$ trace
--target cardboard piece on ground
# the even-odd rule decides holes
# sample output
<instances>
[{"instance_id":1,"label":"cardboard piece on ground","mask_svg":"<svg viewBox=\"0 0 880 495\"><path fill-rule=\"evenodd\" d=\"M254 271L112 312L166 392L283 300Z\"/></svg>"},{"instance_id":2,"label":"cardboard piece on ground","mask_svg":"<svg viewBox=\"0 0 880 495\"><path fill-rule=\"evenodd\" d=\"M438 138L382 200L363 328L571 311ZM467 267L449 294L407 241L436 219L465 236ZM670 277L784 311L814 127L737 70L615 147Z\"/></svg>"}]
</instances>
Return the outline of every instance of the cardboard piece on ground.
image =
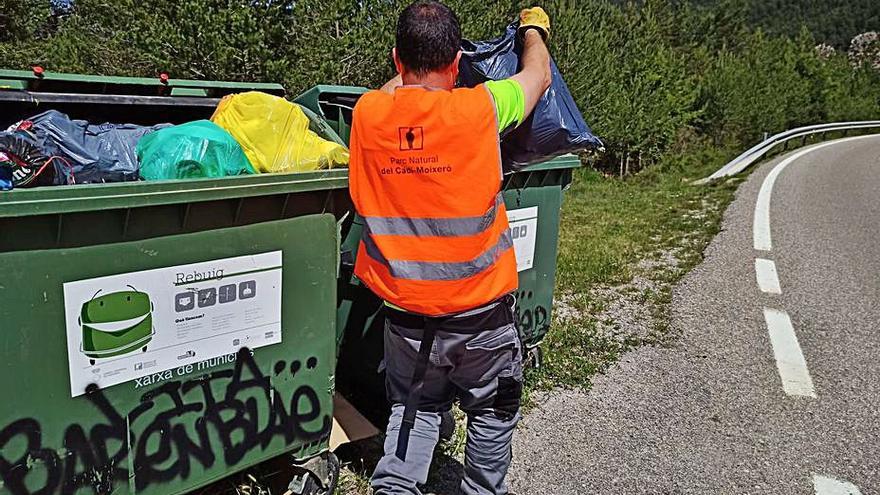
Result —
<instances>
[{"instance_id":1,"label":"cardboard piece on ground","mask_svg":"<svg viewBox=\"0 0 880 495\"><path fill-rule=\"evenodd\" d=\"M331 451L344 444L372 437L381 432L364 417L346 400L340 395L336 393L333 400L334 413L333 422L330 439L330 447Z\"/></svg>"}]
</instances>

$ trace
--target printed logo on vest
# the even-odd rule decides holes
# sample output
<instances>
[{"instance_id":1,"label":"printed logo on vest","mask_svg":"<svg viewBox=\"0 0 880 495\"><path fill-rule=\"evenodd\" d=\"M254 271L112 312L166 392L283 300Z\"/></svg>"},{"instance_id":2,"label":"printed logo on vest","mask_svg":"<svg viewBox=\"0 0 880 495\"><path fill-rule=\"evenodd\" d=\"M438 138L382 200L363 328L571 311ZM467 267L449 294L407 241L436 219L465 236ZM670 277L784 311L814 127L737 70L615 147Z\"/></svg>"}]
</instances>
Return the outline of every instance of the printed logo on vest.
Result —
<instances>
[{"instance_id":1,"label":"printed logo on vest","mask_svg":"<svg viewBox=\"0 0 880 495\"><path fill-rule=\"evenodd\" d=\"M410 126L406 127L399 127L399 147L400 151L411 151L422 150L424 145L424 138L423 127L417 126Z\"/></svg>"}]
</instances>

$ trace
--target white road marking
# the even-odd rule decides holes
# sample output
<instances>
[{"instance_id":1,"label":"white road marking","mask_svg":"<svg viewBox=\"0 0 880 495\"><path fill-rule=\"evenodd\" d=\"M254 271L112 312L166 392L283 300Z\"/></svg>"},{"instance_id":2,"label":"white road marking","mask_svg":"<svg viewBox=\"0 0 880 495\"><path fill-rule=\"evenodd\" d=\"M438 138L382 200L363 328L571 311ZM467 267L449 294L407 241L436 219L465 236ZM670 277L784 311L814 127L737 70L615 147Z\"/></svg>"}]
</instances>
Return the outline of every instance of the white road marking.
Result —
<instances>
[{"instance_id":1,"label":"white road marking","mask_svg":"<svg viewBox=\"0 0 880 495\"><path fill-rule=\"evenodd\" d=\"M762 292L773 294L782 294L775 263L771 260L760 258L755 258L755 269L757 282L759 287Z\"/></svg>"},{"instance_id":2,"label":"white road marking","mask_svg":"<svg viewBox=\"0 0 880 495\"><path fill-rule=\"evenodd\" d=\"M813 473L813 483L816 495L861 495L860 490L854 485L850 483L819 475Z\"/></svg>"},{"instance_id":3,"label":"white road marking","mask_svg":"<svg viewBox=\"0 0 880 495\"><path fill-rule=\"evenodd\" d=\"M805 149L801 150L777 164L765 178L760 189L756 203L753 224L753 237L754 249L761 251L770 251L772 247L770 228L770 202L773 186L779 174L791 163L810 152L832 145L854 140L876 137L871 135L841 139L815 145Z\"/></svg>"},{"instance_id":4,"label":"white road marking","mask_svg":"<svg viewBox=\"0 0 880 495\"><path fill-rule=\"evenodd\" d=\"M782 381L784 391L789 395L810 397L815 398L816 394L812 380L808 371L806 363L788 314L784 311L764 307L764 315L779 374Z\"/></svg>"}]
</instances>

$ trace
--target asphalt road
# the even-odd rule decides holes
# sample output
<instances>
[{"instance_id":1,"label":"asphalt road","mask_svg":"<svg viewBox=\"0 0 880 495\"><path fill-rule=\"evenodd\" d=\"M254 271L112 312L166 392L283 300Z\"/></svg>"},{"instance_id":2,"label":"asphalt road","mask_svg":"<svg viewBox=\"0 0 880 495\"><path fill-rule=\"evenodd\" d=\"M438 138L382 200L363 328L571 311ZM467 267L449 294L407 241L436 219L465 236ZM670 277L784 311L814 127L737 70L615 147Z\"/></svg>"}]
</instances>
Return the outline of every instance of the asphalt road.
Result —
<instances>
[{"instance_id":1,"label":"asphalt road","mask_svg":"<svg viewBox=\"0 0 880 495\"><path fill-rule=\"evenodd\" d=\"M638 348L596 381L591 392L556 391L525 418L515 438L515 460L509 477L512 491L518 494L654 493L807 494L880 494L880 136L837 142L803 153L799 150L762 165L740 188L724 219L722 231L708 247L705 260L674 289L672 327L682 334L670 348ZM754 245L767 244L753 224L759 193L769 173L785 159L769 195L771 248L758 250ZM760 259L763 290L756 279L756 257ZM769 269L776 265L779 295Z\"/></svg>"}]
</instances>

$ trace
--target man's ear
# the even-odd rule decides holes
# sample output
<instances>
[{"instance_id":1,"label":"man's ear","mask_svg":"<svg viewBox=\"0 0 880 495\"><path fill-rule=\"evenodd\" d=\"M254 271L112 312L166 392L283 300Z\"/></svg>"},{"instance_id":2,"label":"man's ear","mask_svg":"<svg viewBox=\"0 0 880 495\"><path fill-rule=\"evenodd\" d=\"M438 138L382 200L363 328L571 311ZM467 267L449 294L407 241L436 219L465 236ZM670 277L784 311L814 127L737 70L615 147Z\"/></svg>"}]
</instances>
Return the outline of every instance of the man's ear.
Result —
<instances>
[{"instance_id":1,"label":"man's ear","mask_svg":"<svg viewBox=\"0 0 880 495\"><path fill-rule=\"evenodd\" d=\"M397 72L402 76L404 71L403 70L403 65L401 62L397 53L396 47L392 49L392 56Z\"/></svg>"},{"instance_id":2,"label":"man's ear","mask_svg":"<svg viewBox=\"0 0 880 495\"><path fill-rule=\"evenodd\" d=\"M453 85L457 82L459 71L459 65L462 54L461 49L457 53L455 58L450 69L452 74L453 80Z\"/></svg>"}]
</instances>

